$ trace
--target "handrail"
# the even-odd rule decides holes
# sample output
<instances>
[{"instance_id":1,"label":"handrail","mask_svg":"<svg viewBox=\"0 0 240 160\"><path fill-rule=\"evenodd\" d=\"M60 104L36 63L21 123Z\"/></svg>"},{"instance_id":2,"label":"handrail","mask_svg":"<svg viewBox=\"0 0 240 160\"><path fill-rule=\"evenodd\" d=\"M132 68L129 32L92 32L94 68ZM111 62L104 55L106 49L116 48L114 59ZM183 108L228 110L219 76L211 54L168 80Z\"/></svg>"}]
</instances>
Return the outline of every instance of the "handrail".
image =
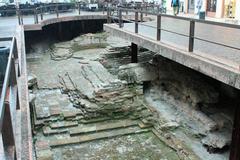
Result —
<instances>
[{"instance_id":1,"label":"handrail","mask_svg":"<svg viewBox=\"0 0 240 160\"><path fill-rule=\"evenodd\" d=\"M8 61L5 74L4 81L1 94L0 101L0 132L2 131L2 127L4 114L5 106L5 100L7 92L8 86L9 86L11 70L12 70L11 67L13 67L12 63L14 63L13 60L14 56L13 51L14 51L15 37L13 37L12 40L11 46L8 58Z\"/></svg>"},{"instance_id":2,"label":"handrail","mask_svg":"<svg viewBox=\"0 0 240 160\"><path fill-rule=\"evenodd\" d=\"M195 23L203 23L203 24L219 26L224 27L235 29L240 29L240 25L224 23L222 22L216 22L207 20L203 20L192 18L183 17L158 13L153 12L145 11L141 9L129 9L120 7L116 8L117 7L112 7L108 9L108 13L109 12L117 10L118 12L116 13L121 13L126 10L126 13L131 12L135 13L135 19L134 21L130 20L124 20L126 22L130 22L135 23L135 33L138 33L138 26L140 25L148 27L155 28L157 31L156 39L157 41L161 41L161 31L163 31L181 36L187 37L189 38L188 49L189 52L193 52L194 46L194 39L195 39L209 43L216 44L214 45L219 45L236 50L240 50L240 48L234 46L213 41L201 38L194 35L195 31ZM189 33L188 35L164 28L160 27L162 22L161 17L165 17L170 18L182 20L189 22ZM146 13L145 14L157 16L157 22L156 26L140 23L138 18L139 16L139 12L141 15L141 23L142 21L142 14ZM122 28L123 24L120 23L123 23L123 15L122 14L118 14L118 16L113 16L112 17L110 13L106 14L109 16L108 19L118 19L119 27Z\"/></svg>"},{"instance_id":3,"label":"handrail","mask_svg":"<svg viewBox=\"0 0 240 160\"><path fill-rule=\"evenodd\" d=\"M1 151L0 155L2 158L11 157L10 159L16 159L16 151L15 136L13 127L15 127L16 121L12 121L16 118L12 118L12 116L16 116L16 111L12 111L19 109L19 106L18 101L19 103L17 84L17 78L18 74L17 74L16 70L18 70L18 56L16 42L16 38L12 37L11 47L10 50L5 74L1 93L0 102L0 133L2 141L0 143L1 148L5 151ZM1 37L0 41L9 41L9 37L5 39ZM13 148L13 150L8 150L8 146ZM13 90L13 94L8 94L12 92L8 92ZM15 104L15 107L10 105ZM7 155L4 154L6 153Z\"/></svg>"}]
</instances>

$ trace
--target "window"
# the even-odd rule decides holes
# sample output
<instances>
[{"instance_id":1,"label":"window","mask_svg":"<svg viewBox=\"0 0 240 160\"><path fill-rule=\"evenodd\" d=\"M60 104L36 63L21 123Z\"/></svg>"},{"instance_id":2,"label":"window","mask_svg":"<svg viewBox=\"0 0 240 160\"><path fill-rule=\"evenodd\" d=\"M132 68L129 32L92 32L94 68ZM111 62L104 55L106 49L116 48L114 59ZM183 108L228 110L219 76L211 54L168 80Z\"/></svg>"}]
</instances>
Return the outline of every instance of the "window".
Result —
<instances>
[{"instance_id":1,"label":"window","mask_svg":"<svg viewBox=\"0 0 240 160\"><path fill-rule=\"evenodd\" d=\"M207 0L207 11L212 12L216 12L216 10L217 0Z\"/></svg>"}]
</instances>

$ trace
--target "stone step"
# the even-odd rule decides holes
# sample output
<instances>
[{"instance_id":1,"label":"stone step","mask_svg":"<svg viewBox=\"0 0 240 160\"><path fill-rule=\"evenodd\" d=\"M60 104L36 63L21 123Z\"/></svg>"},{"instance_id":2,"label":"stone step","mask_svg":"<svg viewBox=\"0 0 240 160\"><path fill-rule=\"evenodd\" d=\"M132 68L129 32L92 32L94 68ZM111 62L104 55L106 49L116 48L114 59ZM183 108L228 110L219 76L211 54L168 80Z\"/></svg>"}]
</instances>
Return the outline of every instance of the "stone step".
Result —
<instances>
[{"instance_id":1,"label":"stone step","mask_svg":"<svg viewBox=\"0 0 240 160\"><path fill-rule=\"evenodd\" d=\"M58 122L51 123L50 126L52 129L66 128L78 126L78 122L76 121L56 121Z\"/></svg>"},{"instance_id":2,"label":"stone step","mask_svg":"<svg viewBox=\"0 0 240 160\"><path fill-rule=\"evenodd\" d=\"M104 131L90 134L86 135L76 136L72 137L64 138L53 140L50 141L50 146L53 147L58 147L68 145L77 144L91 141L103 139L110 138L114 138L114 137L127 135L134 134L138 134L148 132L151 130L149 129L141 129L138 127L127 127L129 128L117 129L109 131Z\"/></svg>"},{"instance_id":3,"label":"stone step","mask_svg":"<svg viewBox=\"0 0 240 160\"><path fill-rule=\"evenodd\" d=\"M70 135L72 136L76 135L89 133L103 131L116 129L120 128L124 128L133 126L137 126L139 121L127 120L119 120L121 121L116 121L105 123L100 123L88 125L77 127L79 128L75 128L69 129Z\"/></svg>"},{"instance_id":4,"label":"stone step","mask_svg":"<svg viewBox=\"0 0 240 160\"><path fill-rule=\"evenodd\" d=\"M51 129L50 127L46 126L47 127L43 127L43 134L46 136L48 136L56 134L61 134L69 132L67 131L69 130L62 128L64 129Z\"/></svg>"}]
</instances>

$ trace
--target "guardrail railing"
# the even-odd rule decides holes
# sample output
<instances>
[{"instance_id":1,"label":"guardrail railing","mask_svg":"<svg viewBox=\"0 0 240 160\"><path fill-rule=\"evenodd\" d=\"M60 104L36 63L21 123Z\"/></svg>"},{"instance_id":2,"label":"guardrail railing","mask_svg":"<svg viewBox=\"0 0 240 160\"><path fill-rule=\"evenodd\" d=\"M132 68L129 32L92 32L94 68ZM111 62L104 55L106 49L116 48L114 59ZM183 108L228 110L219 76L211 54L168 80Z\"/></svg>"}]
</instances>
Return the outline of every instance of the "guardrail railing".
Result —
<instances>
[{"instance_id":1,"label":"guardrail railing","mask_svg":"<svg viewBox=\"0 0 240 160\"><path fill-rule=\"evenodd\" d=\"M16 159L16 148L15 141L16 131L15 133L16 127L16 111L20 109L19 104L18 92L17 81L19 75L20 77L19 65L17 47L16 38L14 37L12 38L0 38L0 42L3 41L11 41L11 46L8 59L6 70L2 87L0 101L0 133L1 137L0 144L0 159L12 159Z\"/></svg>"},{"instance_id":2,"label":"guardrail railing","mask_svg":"<svg viewBox=\"0 0 240 160\"><path fill-rule=\"evenodd\" d=\"M163 31L169 33L187 38L188 38L188 47L187 51L189 52L193 52L194 50L194 44L195 40L197 40L221 46L238 51L239 53L240 49L240 48L230 44L227 44L216 41L205 39L196 35L195 36L196 30L196 23L201 24L213 25L216 26L221 27L225 27L228 29L240 29L240 25L231 24L206 20L190 18L178 16L170 15L159 12L160 13L154 12L150 12L146 10L143 9L145 8L137 9L115 8L108 8L108 14L107 12L108 19L108 23L110 23L114 18L114 21L118 20L118 24L119 28L122 28L124 24L123 23L123 12L127 14L128 13L132 13L135 15L135 19L133 20L126 19L127 16L124 17L124 22L130 23L134 23L135 27L134 32L138 34L139 34L139 26L143 26L152 28L156 31L156 35L155 36L157 41L161 41ZM185 29L188 30L188 34L181 33L167 28L167 27L163 28L161 24L164 24L163 18L169 18L173 20L181 20L187 22L188 22L188 28ZM150 15L156 18L156 22L155 26L144 23L140 23L143 22L143 14ZM118 15L112 15L111 13L117 11Z\"/></svg>"},{"instance_id":3,"label":"guardrail railing","mask_svg":"<svg viewBox=\"0 0 240 160\"><path fill-rule=\"evenodd\" d=\"M76 12L77 15L80 15L82 9L82 11L84 11L86 10L86 6L85 9L84 9L81 3L54 3L56 4L42 5L35 8L20 8L0 10L0 15L16 15L18 20L18 24L21 25L25 24L24 23L24 18L22 18L26 15L33 16L34 22L34 24L38 24L39 23L39 19L42 20L44 19L44 15L48 13L53 14L55 14L57 19L60 15L60 13L71 12ZM103 15L106 8L106 7L96 10L99 11L103 11ZM40 19L39 17L40 15Z\"/></svg>"}]
</instances>

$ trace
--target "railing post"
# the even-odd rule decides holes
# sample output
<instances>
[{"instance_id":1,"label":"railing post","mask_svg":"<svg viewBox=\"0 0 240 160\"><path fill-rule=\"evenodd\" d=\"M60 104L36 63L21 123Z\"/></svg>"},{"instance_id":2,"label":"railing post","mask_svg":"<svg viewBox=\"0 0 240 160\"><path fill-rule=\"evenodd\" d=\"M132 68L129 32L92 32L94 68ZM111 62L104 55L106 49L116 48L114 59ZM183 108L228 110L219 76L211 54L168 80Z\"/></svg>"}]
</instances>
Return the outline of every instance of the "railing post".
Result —
<instances>
[{"instance_id":1,"label":"railing post","mask_svg":"<svg viewBox=\"0 0 240 160\"><path fill-rule=\"evenodd\" d=\"M148 7L146 3L145 5L145 9L146 11L145 16L147 16L147 11Z\"/></svg>"},{"instance_id":2,"label":"railing post","mask_svg":"<svg viewBox=\"0 0 240 160\"><path fill-rule=\"evenodd\" d=\"M119 15L118 13L119 17L119 28L122 28L123 27L122 16L122 9L120 7L118 11L119 11Z\"/></svg>"},{"instance_id":3,"label":"railing post","mask_svg":"<svg viewBox=\"0 0 240 160\"><path fill-rule=\"evenodd\" d=\"M35 24L38 24L38 16L37 9L34 9L34 18Z\"/></svg>"},{"instance_id":4,"label":"railing post","mask_svg":"<svg viewBox=\"0 0 240 160\"><path fill-rule=\"evenodd\" d=\"M43 8L44 7L40 6L40 15L42 21L43 19Z\"/></svg>"},{"instance_id":5,"label":"railing post","mask_svg":"<svg viewBox=\"0 0 240 160\"><path fill-rule=\"evenodd\" d=\"M160 41L161 39L161 16L159 13L157 16L157 41Z\"/></svg>"},{"instance_id":6,"label":"railing post","mask_svg":"<svg viewBox=\"0 0 240 160\"><path fill-rule=\"evenodd\" d=\"M80 16L80 7L81 7L80 3L78 3L78 13Z\"/></svg>"},{"instance_id":7,"label":"railing post","mask_svg":"<svg viewBox=\"0 0 240 160\"><path fill-rule=\"evenodd\" d=\"M138 33L138 12L135 12L135 33Z\"/></svg>"},{"instance_id":8,"label":"railing post","mask_svg":"<svg viewBox=\"0 0 240 160\"><path fill-rule=\"evenodd\" d=\"M18 19L19 26L20 25L21 25L20 12L18 7L16 11L17 13L16 12Z\"/></svg>"},{"instance_id":9,"label":"railing post","mask_svg":"<svg viewBox=\"0 0 240 160\"><path fill-rule=\"evenodd\" d=\"M21 10L19 10L20 21L20 25L23 25L24 21L23 23L23 16L21 12Z\"/></svg>"},{"instance_id":10,"label":"railing post","mask_svg":"<svg viewBox=\"0 0 240 160\"><path fill-rule=\"evenodd\" d=\"M110 24L111 22L111 16L110 18L111 14L109 6L107 9L107 23Z\"/></svg>"},{"instance_id":11,"label":"railing post","mask_svg":"<svg viewBox=\"0 0 240 160\"><path fill-rule=\"evenodd\" d=\"M141 6L140 20L142 23L143 21L143 11L142 13L143 10Z\"/></svg>"},{"instance_id":12,"label":"railing post","mask_svg":"<svg viewBox=\"0 0 240 160\"><path fill-rule=\"evenodd\" d=\"M189 37L189 46L188 50L189 52L193 52L194 44L194 36L195 22L196 21L192 20L190 22Z\"/></svg>"},{"instance_id":13,"label":"railing post","mask_svg":"<svg viewBox=\"0 0 240 160\"><path fill-rule=\"evenodd\" d=\"M59 13L58 6L56 3L56 11L57 19L59 17Z\"/></svg>"}]
</instances>

